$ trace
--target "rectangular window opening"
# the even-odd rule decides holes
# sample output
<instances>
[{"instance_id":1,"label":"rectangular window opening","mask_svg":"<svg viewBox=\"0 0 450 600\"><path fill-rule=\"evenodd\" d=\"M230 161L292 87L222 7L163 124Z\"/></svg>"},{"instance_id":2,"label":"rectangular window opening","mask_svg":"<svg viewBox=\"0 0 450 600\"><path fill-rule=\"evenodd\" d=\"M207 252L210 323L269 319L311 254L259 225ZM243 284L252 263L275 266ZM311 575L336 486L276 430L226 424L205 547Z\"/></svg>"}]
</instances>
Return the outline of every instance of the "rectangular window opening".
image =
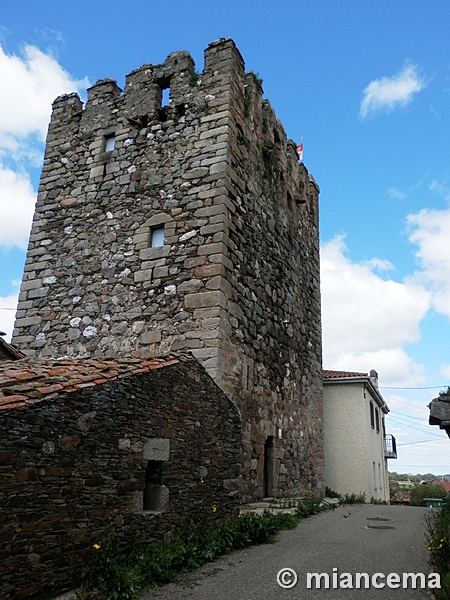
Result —
<instances>
[{"instance_id":1,"label":"rectangular window opening","mask_svg":"<svg viewBox=\"0 0 450 600\"><path fill-rule=\"evenodd\" d=\"M169 106L170 100L170 87L169 87L162 89L162 96L161 105L162 107Z\"/></svg>"},{"instance_id":2,"label":"rectangular window opening","mask_svg":"<svg viewBox=\"0 0 450 600\"><path fill-rule=\"evenodd\" d=\"M372 402L370 402L370 418L371 426L373 429L375 425L374 410L374 406Z\"/></svg>"},{"instance_id":3,"label":"rectangular window opening","mask_svg":"<svg viewBox=\"0 0 450 600\"><path fill-rule=\"evenodd\" d=\"M378 409L375 410L376 426L376 430L378 434L380 432L380 428L379 413Z\"/></svg>"},{"instance_id":4,"label":"rectangular window opening","mask_svg":"<svg viewBox=\"0 0 450 600\"><path fill-rule=\"evenodd\" d=\"M116 139L115 135L110 135L105 138L105 152L109 152L113 151L115 147L115 143Z\"/></svg>"},{"instance_id":5,"label":"rectangular window opening","mask_svg":"<svg viewBox=\"0 0 450 600\"><path fill-rule=\"evenodd\" d=\"M168 489L162 484L163 474L163 461L157 461L149 460L147 464L146 473L145 485L143 497L143 509L148 511L159 512L163 512L167 510L168 502Z\"/></svg>"},{"instance_id":6,"label":"rectangular window opening","mask_svg":"<svg viewBox=\"0 0 450 600\"><path fill-rule=\"evenodd\" d=\"M151 247L160 247L164 246L164 227L162 226L163 227L158 227L151 230Z\"/></svg>"},{"instance_id":7,"label":"rectangular window opening","mask_svg":"<svg viewBox=\"0 0 450 600\"><path fill-rule=\"evenodd\" d=\"M297 217L296 205L290 193L287 191L287 200L288 218L289 222L288 223L289 235L294 236L296 231Z\"/></svg>"}]
</instances>

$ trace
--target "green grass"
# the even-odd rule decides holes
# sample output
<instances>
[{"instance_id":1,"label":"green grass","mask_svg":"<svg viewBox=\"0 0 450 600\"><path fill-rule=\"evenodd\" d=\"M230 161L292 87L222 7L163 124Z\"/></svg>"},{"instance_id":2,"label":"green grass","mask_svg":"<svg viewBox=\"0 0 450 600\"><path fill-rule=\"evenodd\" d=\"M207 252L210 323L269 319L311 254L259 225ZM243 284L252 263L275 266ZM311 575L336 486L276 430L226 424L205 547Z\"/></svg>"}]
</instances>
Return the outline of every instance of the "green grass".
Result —
<instances>
[{"instance_id":1,"label":"green grass","mask_svg":"<svg viewBox=\"0 0 450 600\"><path fill-rule=\"evenodd\" d=\"M273 542L278 532L295 527L302 519L321 510L319 499L305 499L297 504L294 513L265 511L262 515L249 512L236 519L225 519L206 529L186 524L175 531L169 544L158 542L148 546L136 545L127 556L122 556L119 551L119 537L116 531L112 530L104 542L94 546L82 574L77 597L81 600L136 600L143 590L170 582L181 572L190 571L225 554L253 545Z\"/></svg>"}]
</instances>

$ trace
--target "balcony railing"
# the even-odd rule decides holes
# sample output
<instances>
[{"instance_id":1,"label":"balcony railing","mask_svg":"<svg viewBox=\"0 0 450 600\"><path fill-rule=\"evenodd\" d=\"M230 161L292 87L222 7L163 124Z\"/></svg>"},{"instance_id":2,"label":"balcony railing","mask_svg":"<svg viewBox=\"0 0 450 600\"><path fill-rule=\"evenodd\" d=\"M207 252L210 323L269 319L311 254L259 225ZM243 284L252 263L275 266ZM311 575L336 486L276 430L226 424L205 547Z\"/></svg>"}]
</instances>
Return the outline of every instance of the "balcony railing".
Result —
<instances>
[{"instance_id":1,"label":"balcony railing","mask_svg":"<svg viewBox=\"0 0 450 600\"><path fill-rule=\"evenodd\" d=\"M386 458L397 459L396 441L394 436L390 434L386 434L384 437L385 443L385 456Z\"/></svg>"}]
</instances>

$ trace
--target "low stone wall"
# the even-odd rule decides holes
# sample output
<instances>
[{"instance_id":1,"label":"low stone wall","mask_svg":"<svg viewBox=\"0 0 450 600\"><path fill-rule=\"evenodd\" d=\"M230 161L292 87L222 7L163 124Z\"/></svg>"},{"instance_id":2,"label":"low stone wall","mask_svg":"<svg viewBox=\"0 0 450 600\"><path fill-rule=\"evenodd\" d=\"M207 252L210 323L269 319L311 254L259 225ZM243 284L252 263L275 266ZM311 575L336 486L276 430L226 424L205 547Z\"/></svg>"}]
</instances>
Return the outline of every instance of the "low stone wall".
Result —
<instances>
[{"instance_id":1,"label":"low stone wall","mask_svg":"<svg viewBox=\"0 0 450 600\"><path fill-rule=\"evenodd\" d=\"M0 562L2 570L1 596L3 600L29 598L48 598L73 587L82 566L94 543L100 543L114 526L124 546L141 536L145 542L162 537L184 521L206 522L231 514L239 503L241 452L241 419L237 409L194 359L180 361L154 370L102 383L101 372L95 385L49 399L42 398L18 407L0 410L0 503L1 507ZM211 510L214 503L218 512Z\"/></svg>"}]
</instances>

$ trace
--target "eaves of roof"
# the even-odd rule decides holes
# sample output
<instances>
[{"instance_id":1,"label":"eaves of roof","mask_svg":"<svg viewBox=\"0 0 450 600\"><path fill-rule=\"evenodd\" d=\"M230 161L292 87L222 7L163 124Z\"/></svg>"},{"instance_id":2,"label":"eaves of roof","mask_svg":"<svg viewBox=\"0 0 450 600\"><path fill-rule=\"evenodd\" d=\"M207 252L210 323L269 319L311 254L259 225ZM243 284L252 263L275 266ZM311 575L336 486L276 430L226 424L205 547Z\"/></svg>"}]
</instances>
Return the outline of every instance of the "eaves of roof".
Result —
<instances>
[{"instance_id":1,"label":"eaves of roof","mask_svg":"<svg viewBox=\"0 0 450 600\"><path fill-rule=\"evenodd\" d=\"M337 371L323 370L323 381L324 385L339 384L343 384L347 385L352 384L359 384L365 386L385 414L389 413L389 409L385 401L367 373L350 372L342 371Z\"/></svg>"},{"instance_id":2,"label":"eaves of roof","mask_svg":"<svg viewBox=\"0 0 450 600\"><path fill-rule=\"evenodd\" d=\"M26 355L23 353L17 348L11 344L7 343L0 335L0 346L3 351L8 355L10 356L12 360L19 360L24 359Z\"/></svg>"}]
</instances>

